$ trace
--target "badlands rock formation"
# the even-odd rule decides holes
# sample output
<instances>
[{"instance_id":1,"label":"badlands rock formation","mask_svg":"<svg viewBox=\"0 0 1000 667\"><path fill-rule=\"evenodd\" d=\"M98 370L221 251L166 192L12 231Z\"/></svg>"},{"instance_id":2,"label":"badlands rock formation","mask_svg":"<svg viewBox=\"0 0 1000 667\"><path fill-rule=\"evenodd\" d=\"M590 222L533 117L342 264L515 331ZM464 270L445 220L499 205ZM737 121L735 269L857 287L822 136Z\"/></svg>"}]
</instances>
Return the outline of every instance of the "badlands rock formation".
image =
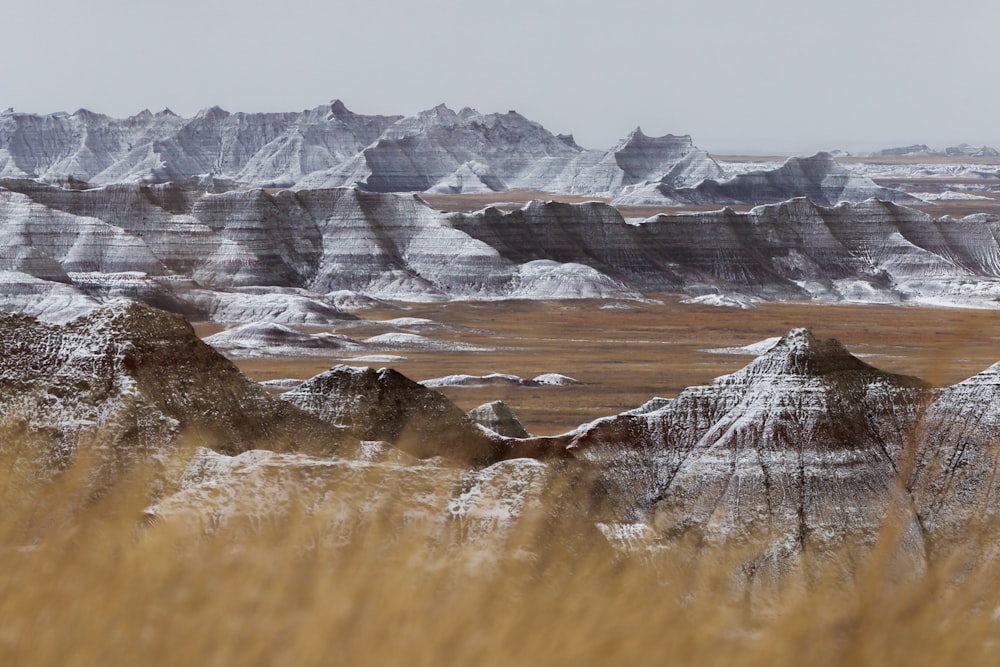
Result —
<instances>
[{"instance_id":1,"label":"badlands rock formation","mask_svg":"<svg viewBox=\"0 0 1000 667\"><path fill-rule=\"evenodd\" d=\"M949 146L937 151L924 144L917 144L909 146L882 149L871 154L872 157L933 156L962 157L995 157L1000 156L1000 151L989 146L974 146L967 143L963 143L955 146Z\"/></svg>"},{"instance_id":2,"label":"badlands rock formation","mask_svg":"<svg viewBox=\"0 0 1000 667\"><path fill-rule=\"evenodd\" d=\"M505 437L518 438L528 438L529 434L509 406L498 400L477 407L466 413L471 420Z\"/></svg>"},{"instance_id":3,"label":"badlands rock formation","mask_svg":"<svg viewBox=\"0 0 1000 667\"><path fill-rule=\"evenodd\" d=\"M179 317L134 304L119 304L59 327L18 315L4 315L0 372L0 412L5 433L0 448L51 477L85 451L104 473L141 460L156 462L187 455L180 466L158 468L165 495L151 513L161 517L195 517L211 528L233 518L275 516L290 503L304 501L309 512L331 511L331 539L341 539L376 506L403 508L402 524L417 517L439 522L446 533L487 535L514 527L526 507L540 508L552 527L584 517L612 538L630 535L648 546L668 547L680 539L704 548L730 543L764 545L748 562L751 571L781 573L810 558L822 559L846 545L859 554L870 548L888 520L897 529L899 551L918 567L928 559L946 557L954 543L978 529L988 552L998 513L996 426L1000 374L995 367L952 387L932 389L919 379L882 372L855 358L834 340L820 341L805 329L792 330L743 370L555 437L529 437L503 404L486 405L465 416L444 397L392 371L334 367L275 399L200 341ZM184 443L211 447L196 452L177 445Z\"/></svg>"},{"instance_id":4,"label":"badlands rock formation","mask_svg":"<svg viewBox=\"0 0 1000 667\"><path fill-rule=\"evenodd\" d=\"M636 223L627 223L610 207L596 203L575 205L537 202L507 214L492 208L472 215L451 215L450 223L494 247L506 258L520 262L544 258L587 265L642 292L683 290L693 294L727 292L773 299L809 299L891 302L910 301L964 303L986 307L1000 292L1000 248L995 237L1000 221L988 216L936 220L919 211L875 200L826 208L802 199L758 208L742 214L727 210L697 214L661 215Z\"/></svg>"},{"instance_id":5,"label":"badlands rock formation","mask_svg":"<svg viewBox=\"0 0 1000 667\"><path fill-rule=\"evenodd\" d=\"M989 216L935 219L918 211L875 200L826 208L800 199L738 213L727 210L625 221L615 208L601 203L570 204L534 202L508 213L492 207L472 214L440 214L412 195L380 194L351 189L268 192L257 190L209 194L192 186L127 184L82 191L22 180L0 182L0 305L60 323L87 312L110 298L129 297L203 321L331 324L350 317L337 306L355 307L371 299L635 298L652 291L681 291L693 296L728 295L738 298L942 302L984 306L1000 295L999 221Z\"/></svg>"},{"instance_id":6,"label":"badlands rock formation","mask_svg":"<svg viewBox=\"0 0 1000 667\"><path fill-rule=\"evenodd\" d=\"M686 136L647 137L638 129L610 151L584 150L568 135L556 135L517 113L485 114L466 108L456 112L442 105L410 117L359 115L348 110L339 100L301 113L230 113L214 107L185 120L166 110L156 115L145 111L127 119L116 119L84 110L43 116L8 112L0 114L0 177L39 178L60 183L71 179L97 184L129 182L162 183L197 179L261 187L325 188L356 185L371 191L491 192L512 189L547 190L557 192L612 193L624 186L669 175L677 186L693 185L705 177L721 177L721 169Z\"/></svg>"},{"instance_id":7,"label":"badlands rock formation","mask_svg":"<svg viewBox=\"0 0 1000 667\"><path fill-rule=\"evenodd\" d=\"M421 536L433 540L427 548L443 548L453 555L459 550L471 567L486 567L511 556L511 550L505 543L518 537L518 531L537 531L538 516L573 525L582 520L582 509L550 493L562 473L552 466L529 459L506 460L477 470L444 465L439 461L419 461L400 452L391 453L372 446L363 458L321 458L256 450L232 457L201 449L180 477L179 490L147 509L147 513L161 521L200 526L207 532L248 521L255 526L290 514L325 520L317 538L328 543L344 544L365 533L365 527L380 526L383 540L409 536L417 525ZM589 544L599 546L597 531L591 526ZM514 555L530 563L533 555L521 551Z\"/></svg>"},{"instance_id":8,"label":"badlands rock formation","mask_svg":"<svg viewBox=\"0 0 1000 667\"><path fill-rule=\"evenodd\" d=\"M168 110L155 114L145 111L125 119L116 119L82 109L72 114L61 113L44 116L9 112L0 115L0 175L7 177L31 177L62 178L68 176L99 184L133 181L157 182L182 181L192 176L208 174L259 185L290 185L306 174L350 160L401 117L367 116L351 113L339 100L302 113L229 113L217 107L203 110L193 118L183 119Z\"/></svg>"},{"instance_id":9,"label":"badlands rock formation","mask_svg":"<svg viewBox=\"0 0 1000 667\"><path fill-rule=\"evenodd\" d=\"M765 536L770 548L762 560L783 568L806 552L821 553L844 541L870 544L898 499L899 471L929 388L919 379L880 372L849 354L836 340L820 341L801 328L786 335L772 349L741 370L702 387L692 387L658 407L585 425L564 440L577 457L597 465L609 501L625 522L644 521L660 539L695 538L695 543L716 544L731 539L751 540ZM915 505L904 501L899 509L905 551L922 559L924 552L923 534Z\"/></svg>"},{"instance_id":10,"label":"badlands rock formation","mask_svg":"<svg viewBox=\"0 0 1000 667\"><path fill-rule=\"evenodd\" d=\"M0 312L0 420L4 447L17 446L38 463L58 467L68 463L80 449L101 460L120 463L157 455L181 444L196 444L232 454L259 447L330 454L350 439L341 431L270 395L199 338L185 319L135 303L119 302L63 326L50 325L24 315Z\"/></svg>"},{"instance_id":11,"label":"badlands rock formation","mask_svg":"<svg viewBox=\"0 0 1000 667\"><path fill-rule=\"evenodd\" d=\"M735 204L771 204L802 196L819 205L833 205L839 202L861 202L871 198L905 204L920 203L919 199L905 193L876 185L870 178L855 174L839 164L827 153L818 153L810 157L792 157L776 169L753 171L737 175L730 179L721 181L709 178L689 187L680 186L668 175L656 182L647 184L625 192L613 201L617 205Z\"/></svg>"},{"instance_id":12,"label":"badlands rock formation","mask_svg":"<svg viewBox=\"0 0 1000 667\"><path fill-rule=\"evenodd\" d=\"M482 429L444 396L413 381L393 370L336 366L328 371L314 377L282 395L283 399L329 423L342 427L359 440L376 440L389 442L398 448L420 458L442 456L479 464L495 461L503 456L507 448L505 441L493 432Z\"/></svg>"}]
</instances>

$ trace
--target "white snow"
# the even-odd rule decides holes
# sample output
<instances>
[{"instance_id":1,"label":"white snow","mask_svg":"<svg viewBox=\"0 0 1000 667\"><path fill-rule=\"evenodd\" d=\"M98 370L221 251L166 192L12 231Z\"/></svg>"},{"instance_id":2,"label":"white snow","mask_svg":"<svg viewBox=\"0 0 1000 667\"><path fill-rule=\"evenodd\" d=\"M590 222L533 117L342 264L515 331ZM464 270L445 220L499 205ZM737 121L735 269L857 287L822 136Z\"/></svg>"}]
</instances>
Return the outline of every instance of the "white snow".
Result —
<instances>
[{"instance_id":1,"label":"white snow","mask_svg":"<svg viewBox=\"0 0 1000 667\"><path fill-rule=\"evenodd\" d=\"M781 336L769 338L753 343L742 346L702 349L698 351L703 352L717 354L750 355L755 357L765 353L774 347L781 339Z\"/></svg>"}]
</instances>

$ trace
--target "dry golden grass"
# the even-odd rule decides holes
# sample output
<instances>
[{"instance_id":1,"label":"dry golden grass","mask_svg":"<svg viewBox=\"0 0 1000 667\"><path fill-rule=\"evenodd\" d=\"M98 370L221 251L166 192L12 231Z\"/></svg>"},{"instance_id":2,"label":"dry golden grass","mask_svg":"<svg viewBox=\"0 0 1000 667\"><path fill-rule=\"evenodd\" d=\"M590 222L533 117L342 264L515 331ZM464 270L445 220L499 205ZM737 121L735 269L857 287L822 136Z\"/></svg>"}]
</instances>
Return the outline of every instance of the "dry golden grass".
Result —
<instances>
[{"instance_id":1,"label":"dry golden grass","mask_svg":"<svg viewBox=\"0 0 1000 667\"><path fill-rule=\"evenodd\" d=\"M581 541L552 539L550 524L528 522L512 541L498 546L499 565L474 571L461 561L461 553L427 541L426 526L375 521L347 544L323 541L323 518L295 512L264 526L228 528L207 536L179 522L141 523L141 509L150 502L147 477L137 472L99 500L81 501L78 491L85 474L72 470L55 485L42 487L11 476L6 464L0 488L7 490L0 531L0 665L389 665L768 665L995 665L1000 597L995 562L984 562L959 577L947 562L919 575L898 571L891 529L849 582L812 572L817 582L804 587L795 576L750 595L730 574L746 549L720 550L693 560L683 547L642 558L617 560ZM526 550L535 554L531 561L507 556Z\"/></svg>"}]
</instances>

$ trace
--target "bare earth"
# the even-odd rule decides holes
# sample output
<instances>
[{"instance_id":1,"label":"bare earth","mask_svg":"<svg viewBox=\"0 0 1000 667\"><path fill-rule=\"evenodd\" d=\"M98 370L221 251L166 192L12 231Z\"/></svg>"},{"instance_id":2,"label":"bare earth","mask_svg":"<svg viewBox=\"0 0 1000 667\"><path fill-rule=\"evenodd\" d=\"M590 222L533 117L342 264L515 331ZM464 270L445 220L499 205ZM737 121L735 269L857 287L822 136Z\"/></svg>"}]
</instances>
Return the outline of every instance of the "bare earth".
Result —
<instances>
[{"instance_id":1,"label":"bare earth","mask_svg":"<svg viewBox=\"0 0 1000 667\"><path fill-rule=\"evenodd\" d=\"M411 304L403 310L366 311L364 319L382 320L404 316L429 318L441 323L484 330L483 334L442 330L422 333L432 338L474 343L492 350L475 352L399 351L408 361L390 364L416 381L458 373L480 375L497 372L532 378L543 373L561 373L587 383L581 386L445 388L441 390L465 410L498 398L510 405L529 431L540 435L564 432L586 422L636 407L654 396L672 397L687 386L701 384L746 365L752 356L706 353L704 349L744 345L782 334L795 327L810 327L818 337L837 337L854 353L883 370L916 375L939 385L956 383L1000 360L1000 313L995 311L851 305L763 304L756 312L683 304L676 295L654 295L661 304L624 304L628 309L601 309L608 303L595 301ZM338 363L366 364L345 361L352 353L342 356L237 361L237 365L253 379L308 378ZM338 332L362 338L380 330L355 331L340 326ZM199 326L201 336L217 331L219 326Z\"/></svg>"}]
</instances>

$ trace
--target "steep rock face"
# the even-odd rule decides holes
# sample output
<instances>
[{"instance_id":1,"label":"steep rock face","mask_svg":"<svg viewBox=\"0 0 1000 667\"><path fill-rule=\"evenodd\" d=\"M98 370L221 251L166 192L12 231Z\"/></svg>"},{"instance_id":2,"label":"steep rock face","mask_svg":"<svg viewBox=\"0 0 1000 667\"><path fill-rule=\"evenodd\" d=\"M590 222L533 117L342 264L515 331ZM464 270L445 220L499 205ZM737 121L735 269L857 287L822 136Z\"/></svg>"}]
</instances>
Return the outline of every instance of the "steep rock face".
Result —
<instances>
[{"instance_id":1,"label":"steep rock face","mask_svg":"<svg viewBox=\"0 0 1000 667\"><path fill-rule=\"evenodd\" d=\"M640 128L636 128L613 152L615 161L625 174L625 184L629 184L649 180L668 171L671 167L694 150L694 145L689 135L677 136L667 135L660 137L650 137L644 134Z\"/></svg>"},{"instance_id":2,"label":"steep rock face","mask_svg":"<svg viewBox=\"0 0 1000 667\"><path fill-rule=\"evenodd\" d=\"M443 395L414 382L397 372L386 368L378 370L345 366L335 367L308 380L293 390L282 394L281 398L329 423L346 428L350 434L361 440L384 440L417 457L443 456L461 461L481 464L498 460L508 448L501 437L481 429Z\"/></svg>"},{"instance_id":3,"label":"steep rock face","mask_svg":"<svg viewBox=\"0 0 1000 667\"><path fill-rule=\"evenodd\" d=\"M887 302L914 300L989 298L997 291L995 220L967 220L953 227L951 219L934 220L922 212L874 200L852 205L843 204L830 208L819 207L805 200L795 200L778 205L756 208L743 215L727 210L696 215L659 216L641 224L651 238L647 247L661 249L661 262L674 262L690 287L701 280L714 285L729 283L735 291L785 299L796 292L818 299Z\"/></svg>"},{"instance_id":4,"label":"steep rock face","mask_svg":"<svg viewBox=\"0 0 1000 667\"><path fill-rule=\"evenodd\" d=\"M71 115L6 114L0 117L0 173L4 176L55 177L69 175L96 183L131 181L163 182L184 180L193 175L210 174L258 185L290 185L307 173L331 167L350 158L373 141L399 117L353 115L339 100L330 104L299 113L229 113L217 107L204 110L191 119L182 119L168 111L153 115L147 111L121 121L84 110Z\"/></svg>"},{"instance_id":5,"label":"steep rock face","mask_svg":"<svg viewBox=\"0 0 1000 667\"><path fill-rule=\"evenodd\" d=\"M63 326L45 324L23 315L0 312L0 413L5 434L26 434L4 438L7 447L38 440L42 446L34 455L50 463L65 463L79 450L131 460L178 443L181 438L230 453L261 447L333 453L344 439L342 433L266 393L209 346L200 341L183 318L137 304L121 303L110 305Z\"/></svg>"},{"instance_id":6,"label":"steep rock face","mask_svg":"<svg viewBox=\"0 0 1000 667\"><path fill-rule=\"evenodd\" d=\"M358 185L372 191L424 191L462 193L528 189L600 194L615 193L624 186L656 179L671 171L669 182L678 187L693 186L706 177L721 178L723 172L705 153L695 150L689 136L648 137L638 129L610 151L582 150L569 135L556 135L517 113L484 114L469 108L456 112L442 105L410 117L358 115L338 101L299 113L230 113L217 107L203 110L191 119L183 119L166 110L155 115L146 111L126 119L116 119L86 111L44 116L10 113L0 114L0 177L37 177L55 181L70 177L97 184L129 182L164 183L209 175L245 185L310 189Z\"/></svg>"},{"instance_id":7,"label":"steep rock face","mask_svg":"<svg viewBox=\"0 0 1000 667\"><path fill-rule=\"evenodd\" d=\"M596 202L577 205L535 202L509 214L492 208L472 214L451 214L448 219L453 226L490 245L506 258L519 263L544 258L587 265L640 291L682 289L696 294L724 289L771 298L810 298L883 302L943 298L962 300L979 295L986 299L996 296L1000 245L996 242L997 222L991 218L935 219L918 211L874 200L825 208L801 199L739 213L730 210L656 217L637 223L626 223L614 208Z\"/></svg>"},{"instance_id":8,"label":"steep rock face","mask_svg":"<svg viewBox=\"0 0 1000 667\"><path fill-rule=\"evenodd\" d=\"M959 541L983 539L988 541L1000 518L1000 372L1000 363L956 385L937 390L929 403L920 430L915 436L918 447L911 464L912 468L908 484L927 531L932 536L931 547L945 553Z\"/></svg>"},{"instance_id":9,"label":"steep rock face","mask_svg":"<svg viewBox=\"0 0 1000 667\"><path fill-rule=\"evenodd\" d=\"M372 194L350 189L301 193L297 195L317 223L322 240L322 256L308 287L316 291L323 292L346 289L378 297L413 295L425 298L443 296L456 289L469 294L497 292L511 280L515 269L512 263L504 260L489 246L443 224L441 216L412 196Z\"/></svg>"},{"instance_id":10,"label":"steep rock face","mask_svg":"<svg viewBox=\"0 0 1000 667\"><path fill-rule=\"evenodd\" d=\"M722 179L724 171L706 152L696 149L689 136L666 135L661 137L649 137L638 128L607 152L585 151L569 163L561 174L544 188L553 192L616 195L638 184L661 179L675 187L692 187L706 178Z\"/></svg>"},{"instance_id":11,"label":"steep rock face","mask_svg":"<svg viewBox=\"0 0 1000 667\"><path fill-rule=\"evenodd\" d=\"M669 174L660 181L624 194L614 201L618 205L695 204L750 204L755 205L776 203L802 196L819 205L834 205L841 201L860 202L872 198L899 203L920 203L918 199L905 193L876 185L871 179L853 173L837 163L829 153L818 153L810 157L792 157L777 169L747 172L721 182L711 179L702 182L693 187L676 187Z\"/></svg>"},{"instance_id":12,"label":"steep rock face","mask_svg":"<svg viewBox=\"0 0 1000 667\"><path fill-rule=\"evenodd\" d=\"M988 216L936 220L918 211L875 200L827 208L799 199L738 214L730 210L625 221L615 208L598 202L572 204L533 202L511 213L492 208L469 214L446 214L430 209L417 196L366 192L353 188L270 193L260 190L206 193L195 184L154 186L128 184L81 190L16 179L0 182L0 269L14 280L0 303L63 321L102 300L123 295L196 318L246 322L329 323L341 317L335 294L346 291L376 298L410 300L462 298L639 298L643 292L680 290L696 296L729 292L755 297L893 302L910 300L985 305L1000 294L1000 222ZM46 306L24 305L28 294L41 294ZM62 297L72 315L52 310ZM31 287L15 276L37 277Z\"/></svg>"},{"instance_id":13,"label":"steep rock face","mask_svg":"<svg viewBox=\"0 0 1000 667\"><path fill-rule=\"evenodd\" d=\"M701 387L691 387L661 407L594 422L563 439L577 456L599 467L608 500L626 521L645 520L662 539L694 535L704 544L765 537L769 546L763 560L781 569L807 553L819 553L848 540L870 545L892 507L900 512L904 550L922 559L924 546L916 510L905 497L899 508L898 468L928 388L921 380L881 372L850 355L836 340L818 341L805 329L791 331L770 350L742 370Z\"/></svg>"},{"instance_id":14,"label":"steep rock face","mask_svg":"<svg viewBox=\"0 0 1000 667\"><path fill-rule=\"evenodd\" d=\"M374 144L363 151L364 161L372 173L364 183L367 189L383 192L394 191L424 191L436 185L441 179L456 172L465 165L477 162L487 165L499 180L492 183L488 179L482 184L499 190L502 182L516 188L544 182L552 167L575 157L581 150L557 138L541 126L512 111L505 114L483 114L467 108L455 113L443 105L393 124Z\"/></svg>"},{"instance_id":15,"label":"steep rock face","mask_svg":"<svg viewBox=\"0 0 1000 667\"><path fill-rule=\"evenodd\" d=\"M447 218L454 227L487 244L508 260L519 263L544 260L585 265L613 278L639 285L641 290L680 283L680 276L672 271L671 263L660 259L659 248L645 243L651 240L645 228L627 224L613 207L601 203L567 204L536 201L508 214L492 207L473 214L452 214Z\"/></svg>"}]
</instances>

